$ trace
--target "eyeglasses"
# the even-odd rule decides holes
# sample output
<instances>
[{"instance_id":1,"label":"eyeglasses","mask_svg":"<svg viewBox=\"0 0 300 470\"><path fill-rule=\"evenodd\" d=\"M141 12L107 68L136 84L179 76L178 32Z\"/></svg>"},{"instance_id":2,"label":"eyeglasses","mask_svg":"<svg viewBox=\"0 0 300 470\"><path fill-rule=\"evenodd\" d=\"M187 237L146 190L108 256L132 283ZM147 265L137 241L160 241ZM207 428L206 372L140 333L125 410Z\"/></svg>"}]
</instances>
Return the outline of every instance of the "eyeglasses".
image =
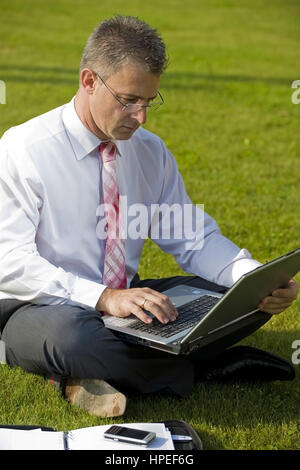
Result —
<instances>
[{"instance_id":1,"label":"eyeglasses","mask_svg":"<svg viewBox=\"0 0 300 470\"><path fill-rule=\"evenodd\" d=\"M154 111L158 109L163 103L164 105L164 100L160 92L158 90L158 95L160 99L160 101L150 103L146 105L135 103L124 103L114 92L106 83L97 72L93 71L105 86L112 95L123 107L122 106L122 111L125 111L129 113L134 113L138 112L142 109L144 109Z\"/></svg>"}]
</instances>

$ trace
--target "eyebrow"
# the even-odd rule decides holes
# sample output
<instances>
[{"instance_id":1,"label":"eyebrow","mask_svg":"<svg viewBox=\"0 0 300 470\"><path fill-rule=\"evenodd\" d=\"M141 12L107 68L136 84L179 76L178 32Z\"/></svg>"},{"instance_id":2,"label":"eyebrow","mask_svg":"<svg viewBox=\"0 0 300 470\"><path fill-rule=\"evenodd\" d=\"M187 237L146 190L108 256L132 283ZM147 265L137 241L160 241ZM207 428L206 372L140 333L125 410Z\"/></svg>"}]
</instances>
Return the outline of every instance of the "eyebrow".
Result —
<instances>
[{"instance_id":1,"label":"eyebrow","mask_svg":"<svg viewBox=\"0 0 300 470\"><path fill-rule=\"evenodd\" d=\"M132 98L133 99L150 100L151 100L155 99L158 95L158 92L155 96L148 98L147 98L140 96L132 94L121 93L120 92L118 96L130 99Z\"/></svg>"}]
</instances>

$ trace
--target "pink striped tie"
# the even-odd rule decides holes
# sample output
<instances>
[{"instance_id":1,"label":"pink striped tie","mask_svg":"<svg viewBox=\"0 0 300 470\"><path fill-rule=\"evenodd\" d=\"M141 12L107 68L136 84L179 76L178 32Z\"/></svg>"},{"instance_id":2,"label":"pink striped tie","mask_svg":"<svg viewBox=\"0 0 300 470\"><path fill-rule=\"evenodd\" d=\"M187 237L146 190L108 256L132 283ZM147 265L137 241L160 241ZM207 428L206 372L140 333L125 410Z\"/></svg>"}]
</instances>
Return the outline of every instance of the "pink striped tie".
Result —
<instances>
[{"instance_id":1,"label":"pink striped tie","mask_svg":"<svg viewBox=\"0 0 300 470\"><path fill-rule=\"evenodd\" d=\"M100 154L103 163L102 174L103 200L104 198L106 221L106 242L103 279L103 284L112 288L127 288L125 265L125 241L122 235L122 228L119 207L119 194L116 171L116 147L114 143L110 142L100 143Z\"/></svg>"}]
</instances>

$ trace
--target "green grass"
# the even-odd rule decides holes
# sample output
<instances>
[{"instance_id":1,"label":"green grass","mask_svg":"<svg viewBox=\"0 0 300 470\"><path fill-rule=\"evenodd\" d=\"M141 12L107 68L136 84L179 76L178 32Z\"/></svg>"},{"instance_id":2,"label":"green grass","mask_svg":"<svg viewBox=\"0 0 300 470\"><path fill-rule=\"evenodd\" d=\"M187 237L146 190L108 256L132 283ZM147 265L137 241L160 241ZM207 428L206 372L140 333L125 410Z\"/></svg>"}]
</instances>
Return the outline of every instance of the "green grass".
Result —
<instances>
[{"instance_id":1,"label":"green grass","mask_svg":"<svg viewBox=\"0 0 300 470\"><path fill-rule=\"evenodd\" d=\"M216 218L224 234L241 246L249 249L253 256L263 262L299 246L300 223L299 212L300 195L299 130L300 105L291 104L291 82L300 78L299 53L299 28L300 6L297 0L205 0L126 1L91 0L87 3L79 0L56 0L40 2L35 0L1 0L1 17L0 80L6 81L7 105L0 105L0 135L8 128L66 102L75 94L77 87L77 70L83 45L94 26L102 19L117 13L139 16L159 29L166 41L170 57L170 65L162 80L161 89L165 99L165 107L150 117L145 127L163 137L176 158L190 195L195 203L204 203L206 211ZM300 449L299 411L300 407L300 366L295 365L296 379L292 382L278 382L252 386L240 385L198 384L189 398L181 402L175 399L142 397L129 401L126 415L115 422L173 419L183 419L191 423L202 437L205 449ZM0 423L37 424L66 429L102 424L113 420L101 420L69 405L41 378L5 366L0 367ZM243 342L291 359L293 341L300 338L299 299L286 313L275 317L265 326ZM139 273L144 277L174 275L182 272L170 256L161 253L154 243L146 242Z\"/></svg>"}]
</instances>

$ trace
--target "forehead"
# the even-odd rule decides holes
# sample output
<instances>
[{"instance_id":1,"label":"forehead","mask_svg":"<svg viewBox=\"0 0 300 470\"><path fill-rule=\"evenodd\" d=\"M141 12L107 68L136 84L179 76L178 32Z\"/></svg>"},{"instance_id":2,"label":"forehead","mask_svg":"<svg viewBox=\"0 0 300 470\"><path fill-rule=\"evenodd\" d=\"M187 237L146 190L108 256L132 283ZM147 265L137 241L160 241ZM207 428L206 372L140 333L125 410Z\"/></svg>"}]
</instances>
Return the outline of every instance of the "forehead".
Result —
<instances>
[{"instance_id":1,"label":"forehead","mask_svg":"<svg viewBox=\"0 0 300 470\"><path fill-rule=\"evenodd\" d=\"M120 70L111 75L105 82L120 94L131 94L137 96L148 98L156 95L159 87L160 80L160 76L152 74L153 73L147 71L143 65L133 62L129 62L122 66Z\"/></svg>"}]
</instances>

